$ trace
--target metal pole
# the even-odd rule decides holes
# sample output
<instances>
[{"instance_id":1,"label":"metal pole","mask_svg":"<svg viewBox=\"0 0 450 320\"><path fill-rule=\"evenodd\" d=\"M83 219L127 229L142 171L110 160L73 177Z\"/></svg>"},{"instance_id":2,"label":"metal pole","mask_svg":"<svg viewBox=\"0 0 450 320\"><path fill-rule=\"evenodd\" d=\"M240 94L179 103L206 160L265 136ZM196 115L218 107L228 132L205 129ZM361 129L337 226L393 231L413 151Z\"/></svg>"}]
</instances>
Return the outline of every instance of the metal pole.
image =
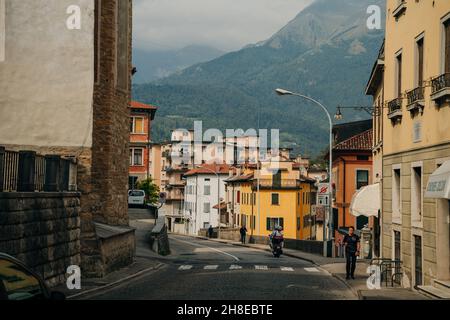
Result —
<instances>
[{"instance_id":1,"label":"metal pole","mask_svg":"<svg viewBox=\"0 0 450 320\"><path fill-rule=\"evenodd\" d=\"M323 252L325 257L328 256L328 240L332 238L332 232L331 227L333 224L332 201L332 156L333 140L332 133L333 125L331 116L329 112L325 106L316 100L307 96L293 92L289 92L288 94L300 97L314 103L322 108L328 117L330 129L329 138L329 174L328 172L329 185L328 214L329 214L328 219L325 216L325 221L323 227ZM329 225L328 238L327 233L326 228L328 223Z\"/></svg>"}]
</instances>

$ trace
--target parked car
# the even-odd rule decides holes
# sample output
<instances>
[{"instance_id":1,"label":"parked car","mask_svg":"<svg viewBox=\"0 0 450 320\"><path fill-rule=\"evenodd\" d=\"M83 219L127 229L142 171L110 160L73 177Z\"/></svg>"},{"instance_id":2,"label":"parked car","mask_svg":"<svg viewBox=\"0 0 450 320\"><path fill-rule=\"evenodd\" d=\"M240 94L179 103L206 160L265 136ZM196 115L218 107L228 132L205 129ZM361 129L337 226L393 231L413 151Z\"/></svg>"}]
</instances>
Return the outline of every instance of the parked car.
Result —
<instances>
[{"instance_id":1,"label":"parked car","mask_svg":"<svg viewBox=\"0 0 450 320\"><path fill-rule=\"evenodd\" d=\"M16 258L0 252L0 300L65 300L65 295L60 292L50 290L42 279L32 270Z\"/></svg>"},{"instance_id":2,"label":"parked car","mask_svg":"<svg viewBox=\"0 0 450 320\"><path fill-rule=\"evenodd\" d=\"M145 192L142 190L129 190L128 195L128 205L131 206L144 206L145 204Z\"/></svg>"}]
</instances>

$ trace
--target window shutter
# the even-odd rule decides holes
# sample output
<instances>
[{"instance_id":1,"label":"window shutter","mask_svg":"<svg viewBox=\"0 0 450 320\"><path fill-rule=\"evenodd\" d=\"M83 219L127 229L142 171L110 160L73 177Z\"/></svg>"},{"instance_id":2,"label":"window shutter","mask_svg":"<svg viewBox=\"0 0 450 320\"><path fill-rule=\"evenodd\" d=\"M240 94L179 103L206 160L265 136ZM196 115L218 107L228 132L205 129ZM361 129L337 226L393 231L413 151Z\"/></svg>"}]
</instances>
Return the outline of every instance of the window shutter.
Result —
<instances>
[{"instance_id":1,"label":"window shutter","mask_svg":"<svg viewBox=\"0 0 450 320\"><path fill-rule=\"evenodd\" d=\"M444 23L445 31L445 73L450 73L450 19Z\"/></svg>"}]
</instances>

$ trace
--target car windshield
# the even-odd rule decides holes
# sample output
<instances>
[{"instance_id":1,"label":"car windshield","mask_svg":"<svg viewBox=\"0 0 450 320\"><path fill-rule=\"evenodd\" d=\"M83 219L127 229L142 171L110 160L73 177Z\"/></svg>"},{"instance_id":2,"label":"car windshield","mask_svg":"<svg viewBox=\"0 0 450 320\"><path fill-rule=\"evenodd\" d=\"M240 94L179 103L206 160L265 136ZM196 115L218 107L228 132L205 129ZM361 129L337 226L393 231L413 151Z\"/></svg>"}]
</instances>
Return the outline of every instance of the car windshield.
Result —
<instances>
[{"instance_id":1,"label":"car windshield","mask_svg":"<svg viewBox=\"0 0 450 320\"><path fill-rule=\"evenodd\" d=\"M129 196L136 196L134 197L140 196L144 196L144 192L143 191L139 191L139 190L137 191L131 191L129 192Z\"/></svg>"}]
</instances>

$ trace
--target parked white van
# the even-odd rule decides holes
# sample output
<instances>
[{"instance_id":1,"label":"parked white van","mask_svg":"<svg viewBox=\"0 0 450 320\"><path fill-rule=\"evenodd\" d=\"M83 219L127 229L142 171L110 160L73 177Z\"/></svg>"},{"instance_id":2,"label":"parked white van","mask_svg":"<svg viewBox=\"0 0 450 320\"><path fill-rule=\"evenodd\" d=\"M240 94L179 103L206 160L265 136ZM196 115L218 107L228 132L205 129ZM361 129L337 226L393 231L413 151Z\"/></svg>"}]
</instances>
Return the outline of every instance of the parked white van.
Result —
<instances>
[{"instance_id":1,"label":"parked white van","mask_svg":"<svg viewBox=\"0 0 450 320\"><path fill-rule=\"evenodd\" d=\"M131 206L144 206L145 202L145 192L142 190L129 190L128 193L128 205Z\"/></svg>"}]
</instances>

